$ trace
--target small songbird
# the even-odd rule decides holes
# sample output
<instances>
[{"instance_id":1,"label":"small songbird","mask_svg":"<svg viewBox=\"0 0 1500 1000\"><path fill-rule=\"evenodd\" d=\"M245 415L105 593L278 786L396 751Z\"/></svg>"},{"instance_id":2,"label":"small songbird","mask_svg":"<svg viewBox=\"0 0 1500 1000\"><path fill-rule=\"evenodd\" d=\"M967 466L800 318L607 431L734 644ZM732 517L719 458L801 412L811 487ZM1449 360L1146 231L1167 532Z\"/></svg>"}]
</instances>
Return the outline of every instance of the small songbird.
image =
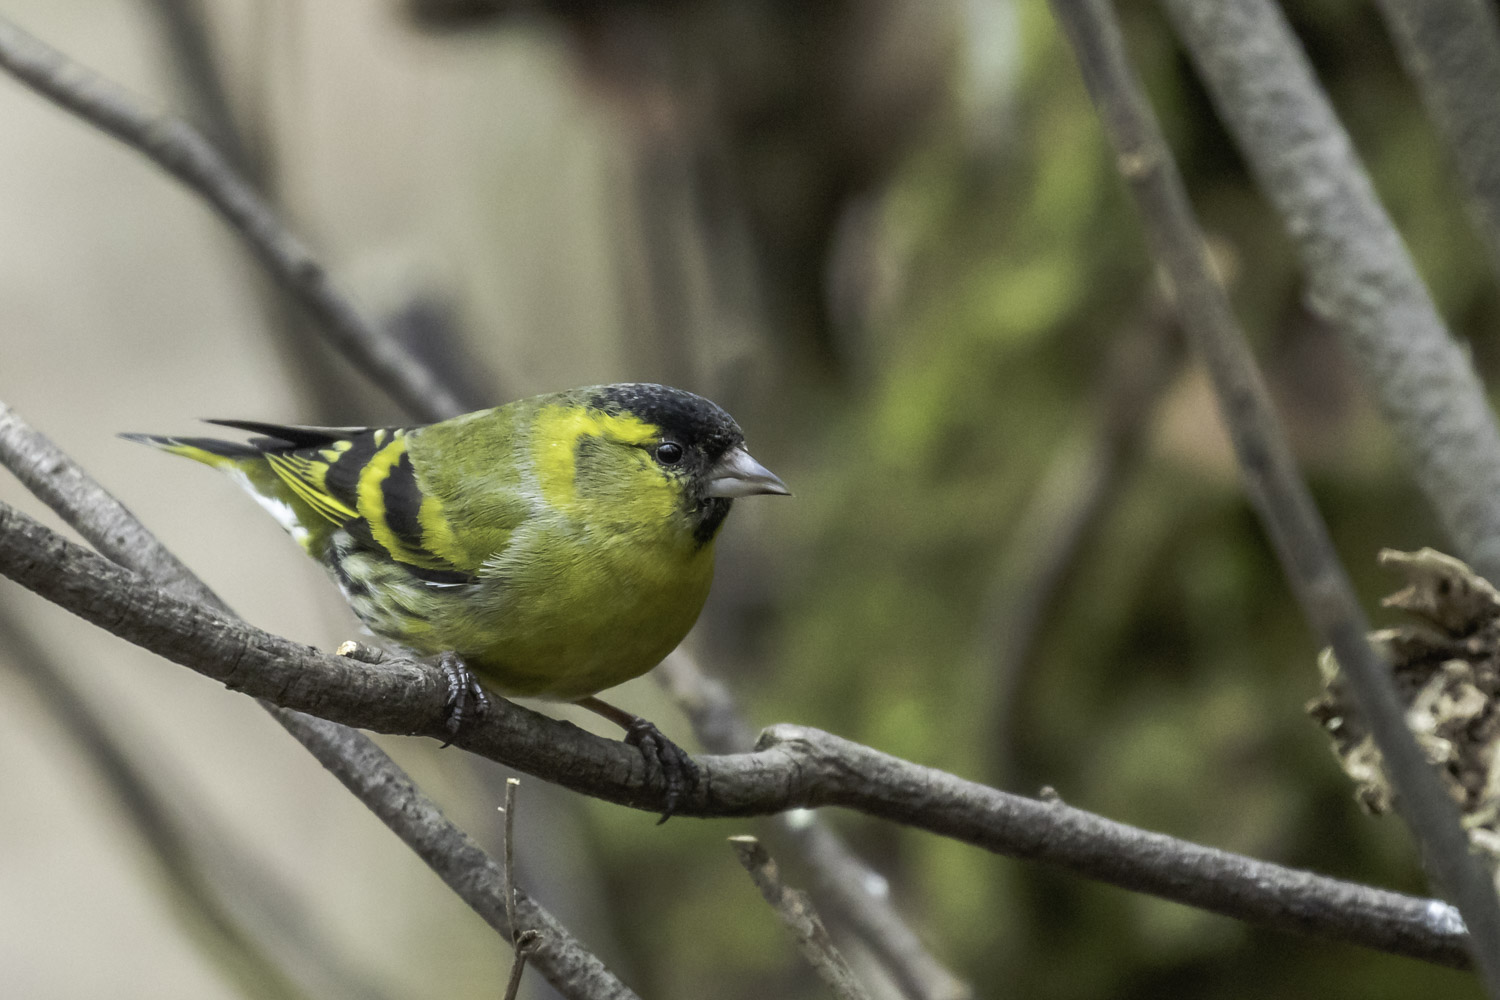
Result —
<instances>
[{"instance_id":1,"label":"small songbird","mask_svg":"<svg viewBox=\"0 0 1500 1000\"><path fill-rule=\"evenodd\" d=\"M613 384L538 396L424 426L371 428L284 426L237 420L207 421L260 435L243 444L207 438L122 435L224 471L256 499L309 554L328 568L356 615L373 633L420 655L436 655L449 682L450 731L456 733L470 701L482 712L485 698L474 677L497 693L575 702L618 723L667 784L665 819L698 776L692 760L649 722L593 697L598 692L646 672L672 651L696 621L711 586L714 540L736 497L789 492L783 483L747 453L739 425L718 405L689 392L653 384Z\"/></svg>"}]
</instances>

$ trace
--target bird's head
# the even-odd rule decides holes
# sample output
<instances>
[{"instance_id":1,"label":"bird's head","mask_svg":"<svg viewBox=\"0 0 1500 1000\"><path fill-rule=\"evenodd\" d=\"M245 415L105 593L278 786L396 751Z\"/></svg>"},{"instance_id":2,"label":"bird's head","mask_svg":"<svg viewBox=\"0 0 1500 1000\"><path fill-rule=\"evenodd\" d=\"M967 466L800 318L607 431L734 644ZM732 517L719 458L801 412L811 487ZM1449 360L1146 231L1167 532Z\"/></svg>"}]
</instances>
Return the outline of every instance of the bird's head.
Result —
<instances>
[{"instance_id":1,"label":"bird's head","mask_svg":"<svg viewBox=\"0 0 1500 1000\"><path fill-rule=\"evenodd\" d=\"M686 391L649 383L625 383L580 389L573 395L574 412L558 419L576 421L579 432L572 437L570 475L578 500L602 507L595 513L615 520L646 522L668 517L681 518L698 545L713 540L735 498L757 494L790 494L781 480L753 459L745 448L742 430L728 413L709 400Z\"/></svg>"}]
</instances>

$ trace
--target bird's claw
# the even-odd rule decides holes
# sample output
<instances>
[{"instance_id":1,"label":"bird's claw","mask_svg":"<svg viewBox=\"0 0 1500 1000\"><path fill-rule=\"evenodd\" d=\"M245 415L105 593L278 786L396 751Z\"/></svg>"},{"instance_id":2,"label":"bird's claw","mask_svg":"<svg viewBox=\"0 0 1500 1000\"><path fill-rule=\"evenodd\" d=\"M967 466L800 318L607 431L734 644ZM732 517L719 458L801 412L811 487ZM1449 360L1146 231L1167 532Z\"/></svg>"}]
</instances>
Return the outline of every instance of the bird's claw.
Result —
<instances>
[{"instance_id":1,"label":"bird's claw","mask_svg":"<svg viewBox=\"0 0 1500 1000\"><path fill-rule=\"evenodd\" d=\"M654 770L659 770L665 787L664 809L657 825L664 823L673 815L682 796L696 788L700 775L699 768L690 755L670 740L651 722L643 718L637 718L627 726L624 742L637 748L646 762L648 779Z\"/></svg>"},{"instance_id":2,"label":"bird's claw","mask_svg":"<svg viewBox=\"0 0 1500 1000\"><path fill-rule=\"evenodd\" d=\"M459 656L451 651L441 654L438 664L447 685L447 695L444 711L448 736L442 747L448 747L458 735L465 720L470 717L482 719L489 709L489 700L483 689Z\"/></svg>"}]
</instances>

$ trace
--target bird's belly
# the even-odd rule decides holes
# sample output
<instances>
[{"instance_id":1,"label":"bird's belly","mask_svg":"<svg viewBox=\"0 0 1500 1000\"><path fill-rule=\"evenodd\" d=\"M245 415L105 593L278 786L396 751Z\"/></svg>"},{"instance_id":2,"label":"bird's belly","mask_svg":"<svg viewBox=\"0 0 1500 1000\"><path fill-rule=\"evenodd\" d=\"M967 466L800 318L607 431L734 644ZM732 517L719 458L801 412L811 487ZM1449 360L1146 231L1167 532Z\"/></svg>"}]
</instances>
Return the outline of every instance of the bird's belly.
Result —
<instances>
[{"instance_id":1,"label":"bird's belly","mask_svg":"<svg viewBox=\"0 0 1500 1000\"><path fill-rule=\"evenodd\" d=\"M574 701L642 674L656 665L681 641L698 617L712 581L712 546L665 546L655 540L616 535L581 543L579 539L540 539L500 567L494 575L460 587L436 587L423 583L386 559L379 584L354 595L344 586L352 607L371 630L422 653L456 651L487 686L503 694ZM340 582L355 568L346 561Z\"/></svg>"}]
</instances>

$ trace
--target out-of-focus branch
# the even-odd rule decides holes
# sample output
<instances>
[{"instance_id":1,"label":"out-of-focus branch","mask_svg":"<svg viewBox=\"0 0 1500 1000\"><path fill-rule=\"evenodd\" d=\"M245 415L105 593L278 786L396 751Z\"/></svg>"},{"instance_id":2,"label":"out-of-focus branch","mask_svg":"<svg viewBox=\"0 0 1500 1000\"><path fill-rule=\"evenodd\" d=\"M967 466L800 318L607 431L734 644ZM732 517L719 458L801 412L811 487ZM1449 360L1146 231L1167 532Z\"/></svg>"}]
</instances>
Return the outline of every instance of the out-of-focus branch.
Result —
<instances>
[{"instance_id":1,"label":"out-of-focus branch","mask_svg":"<svg viewBox=\"0 0 1500 1000\"><path fill-rule=\"evenodd\" d=\"M787 815L778 844L778 853L802 861L812 878L812 890L831 923L859 938L909 1000L970 1000L974 991L935 958L895 908L886 890L888 880L857 856L829 826L812 811L798 811ZM653 673L684 711L701 745L713 754L744 753L754 748L756 737L725 684L704 674L688 654L678 649Z\"/></svg>"},{"instance_id":2,"label":"out-of-focus branch","mask_svg":"<svg viewBox=\"0 0 1500 1000\"><path fill-rule=\"evenodd\" d=\"M1118 24L1104 0L1053 0L1053 7L1072 44L1122 174L1135 197L1152 250L1172 281L1179 319L1200 361L1208 368L1249 494L1308 620L1319 637L1335 650L1403 803L1402 811L1440 885L1454 894L1471 934L1471 953L1492 997L1500 997L1500 904L1489 878L1469 851L1456 809L1408 729L1388 669L1366 638L1370 628L1310 494L1297 469L1248 346L1213 269L1183 183L1143 91L1127 61ZM1437 386L1420 386L1413 390L1431 394ZM1241 0L1235 10L1257 5Z\"/></svg>"},{"instance_id":3,"label":"out-of-focus branch","mask_svg":"<svg viewBox=\"0 0 1500 1000\"><path fill-rule=\"evenodd\" d=\"M978 659L990 678L990 735L993 757L991 779L1003 784L1011 756L1010 742L1018 695L1038 641L1072 569L1120 484L1122 473L1142 439L1149 417L1180 358L1179 331L1169 305L1153 290L1132 330L1117 338L1104 364L1095 422L1082 448L1067 447L1052 460L1016 521L1012 538L986 591L977 632Z\"/></svg>"},{"instance_id":4,"label":"out-of-focus branch","mask_svg":"<svg viewBox=\"0 0 1500 1000\"><path fill-rule=\"evenodd\" d=\"M799 950L814 970L839 1000L868 1000L868 996L851 969L834 945L807 894L784 885L775 861L755 837L742 835L729 838L737 857L766 901L793 936Z\"/></svg>"},{"instance_id":5,"label":"out-of-focus branch","mask_svg":"<svg viewBox=\"0 0 1500 1000\"><path fill-rule=\"evenodd\" d=\"M4 604L0 604L0 635L5 635L5 658L30 685L46 709L80 749L103 782L124 817L131 824L167 887L185 931L202 944L203 951L247 997L273 1000L298 1000L308 996L230 911L196 859L187 836L160 795L47 650L33 638L26 624ZM346 995L372 995L362 990L348 990Z\"/></svg>"},{"instance_id":6,"label":"out-of-focus branch","mask_svg":"<svg viewBox=\"0 0 1500 1000\"><path fill-rule=\"evenodd\" d=\"M190 115L198 121L210 140L221 150L235 171L264 193L267 171L257 142L249 141L230 100L214 54L202 0L145 0L144 5L157 19L182 81L181 91L192 109Z\"/></svg>"},{"instance_id":7,"label":"out-of-focus branch","mask_svg":"<svg viewBox=\"0 0 1500 1000\"><path fill-rule=\"evenodd\" d=\"M453 824L390 757L365 735L337 724L261 701L269 712L491 926L510 941L513 934L505 913L501 870L468 835ZM134 574L128 566L172 589L156 591L166 601L183 594L207 615L229 614L227 607L156 540L130 512L45 437L26 425L14 411L0 402L0 461L28 488L114 562L105 561L73 544L72 549L89 557L99 569ZM545 939L532 957L542 975L569 1000L634 1000L634 995L544 909L521 893L516 903L526 926L543 931Z\"/></svg>"},{"instance_id":8,"label":"out-of-focus branch","mask_svg":"<svg viewBox=\"0 0 1500 1000\"><path fill-rule=\"evenodd\" d=\"M836 804L1015 857L1044 861L1096 879L1241 919L1448 964L1461 964L1467 938L1455 911L1441 902L1408 897L1290 869L1126 826L1061 804L1004 793L811 729L781 724L764 731L756 753L697 759L704 778L676 811L679 816L747 816ZM0 573L103 628L249 694L281 700L285 707L321 712L334 721L382 731L446 738L445 683L438 668L414 662L353 663L264 632L174 597L139 576L89 552L5 504L0 504ZM454 741L471 751L598 798L651 811L661 810L665 789L632 748L495 698L488 714ZM318 740L333 740L341 778L498 930L505 934L498 867L421 796L409 780L364 757L382 753L370 743L349 747L356 734L338 727L324 727L293 710L285 723L327 764ZM537 922L547 939L538 953L538 964L563 930Z\"/></svg>"},{"instance_id":9,"label":"out-of-focus branch","mask_svg":"<svg viewBox=\"0 0 1500 1000\"><path fill-rule=\"evenodd\" d=\"M1466 350L1450 336L1393 225L1280 10L1268 0L1165 0L1165 7L1263 193L1281 215L1307 275L1311 307L1338 327L1361 369L1364 379L1413 465L1416 480L1465 560L1493 581L1500 580L1500 430Z\"/></svg>"},{"instance_id":10,"label":"out-of-focus branch","mask_svg":"<svg viewBox=\"0 0 1500 1000\"><path fill-rule=\"evenodd\" d=\"M220 59L216 59L203 0L143 0L156 17L181 81L180 90L201 127L223 152L230 166L278 213L285 216L284 191L270 120L237 110L230 101ZM376 311L381 332L416 358L465 410L479 409L506 393L495 390L496 379L464 349L456 311L438 289L414 286L404 273L396 282L381 282L380 288L393 294L369 306ZM285 378L298 386L303 403L319 422L342 424L374 418L365 383L356 383L335 353L337 346L316 341L307 316L298 310L275 273L252 275L271 339L281 356ZM277 16L273 8L262 14L262 19Z\"/></svg>"},{"instance_id":11,"label":"out-of-focus branch","mask_svg":"<svg viewBox=\"0 0 1500 1000\"><path fill-rule=\"evenodd\" d=\"M1429 117L1436 123L1451 151L1463 185L1472 224L1489 249L1492 267L1500 274L1500 109L1495 101L1500 92L1500 19L1492 0L1376 0L1408 75L1414 80Z\"/></svg>"},{"instance_id":12,"label":"out-of-focus branch","mask_svg":"<svg viewBox=\"0 0 1500 1000\"><path fill-rule=\"evenodd\" d=\"M238 176L224 156L187 123L170 115L150 112L117 86L56 51L7 20L0 18L0 66L32 89L142 153L205 199L242 237L259 260L318 321L322 335L387 390L405 408L420 419L431 420L460 413L462 405L432 372L364 319L336 289L308 248L281 223L264 199Z\"/></svg>"},{"instance_id":13,"label":"out-of-focus branch","mask_svg":"<svg viewBox=\"0 0 1500 1000\"><path fill-rule=\"evenodd\" d=\"M186 106L185 114L225 156L229 166L279 214L286 216L274 136L264 102L247 114L232 103L210 31L204 0L142 0L142 4L155 18L178 81L177 90ZM283 380L295 387L314 423L346 425L374 418L372 402L351 391L352 375L330 348L307 337L311 323L272 272L244 272L254 291L271 342L279 355ZM264 5L258 16L257 31L262 34L277 15L276 5ZM268 61L254 63L262 80L274 71Z\"/></svg>"}]
</instances>

